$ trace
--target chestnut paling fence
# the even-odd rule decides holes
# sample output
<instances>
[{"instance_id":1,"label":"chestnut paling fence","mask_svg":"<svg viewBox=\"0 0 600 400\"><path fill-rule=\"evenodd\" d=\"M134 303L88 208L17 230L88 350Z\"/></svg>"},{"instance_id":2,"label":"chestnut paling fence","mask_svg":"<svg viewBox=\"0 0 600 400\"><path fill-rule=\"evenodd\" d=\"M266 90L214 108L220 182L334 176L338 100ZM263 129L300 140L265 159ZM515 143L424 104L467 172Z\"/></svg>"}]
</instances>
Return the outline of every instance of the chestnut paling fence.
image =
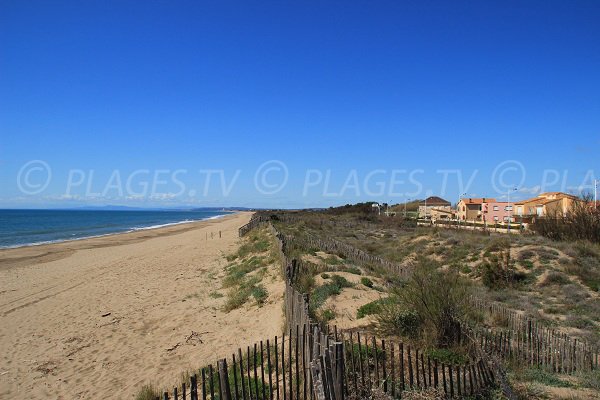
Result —
<instances>
[{"instance_id":1,"label":"chestnut paling fence","mask_svg":"<svg viewBox=\"0 0 600 400\"><path fill-rule=\"evenodd\" d=\"M469 334L487 354L493 355L505 360L511 360L525 366L541 368L554 372L570 374L580 371L587 371L593 369L598 369L600 360L600 351L597 346L571 336L547 326L543 322L525 316L498 303L485 301L473 297L468 300L472 307L491 317L505 321L506 325L503 329L493 329L478 327L468 329ZM410 274L410 269L394 264L375 256L371 255L348 244L331 239L322 239L308 236L308 239L302 238L288 238L292 245L305 250L317 248L323 251L341 255L350 260L377 266L392 272L396 272L405 277ZM263 214L260 221L264 224L267 220Z\"/></svg>"},{"instance_id":2,"label":"chestnut paling fence","mask_svg":"<svg viewBox=\"0 0 600 400\"><path fill-rule=\"evenodd\" d=\"M458 395L479 393L493 384L494 378L490 365L481 358L464 365L447 365L429 357L421 350L405 344L378 338L363 332L339 332L316 324L310 317L308 295L299 292L294 286L296 276L303 264L287 257L285 249L298 243L290 243L290 238L280 234L268 220L260 217L253 219L238 231L242 237L254 228L265 225L277 237L282 268L285 278L285 308L286 334L233 351L231 356L201 369L182 384L161 396L165 399L236 399L252 400L265 399L290 400L297 399L342 400L351 395L361 398L366 397L376 389L398 398L403 391L435 387L450 397ZM361 261L377 264L379 260L365 258L362 254L349 251ZM350 249L336 244L336 248L346 252ZM314 246L314 241L304 245Z\"/></svg>"},{"instance_id":3,"label":"chestnut paling fence","mask_svg":"<svg viewBox=\"0 0 600 400\"><path fill-rule=\"evenodd\" d=\"M243 236L257 227L265 226L277 237L282 270L285 277L285 334L259 342L232 352L231 356L199 370L183 383L162 395L163 399L288 400L343 400L347 397L367 398L376 390L383 392L394 398L400 398L405 391L436 388L448 398L479 394L495 384L495 376L487 355L495 355L505 359L511 358L527 365L545 367L557 372L571 373L578 370L598 368L598 352L587 345L559 333L549 334L536 321L523 319L516 312L471 298L473 305L483 312L507 317L507 331L469 330L470 338L479 349L480 357L460 365L450 365L430 357L422 350L403 343L378 338L365 332L345 332L318 325L310 317L308 295L300 292L293 286L299 270L305 266L302 262L287 257L286 250L298 245L306 248L317 247L323 251L341 254L354 261L378 266L397 273L399 267L340 242L317 239L299 239L280 234L266 217L256 214L249 223L240 228L239 235ZM401 274L405 275L410 272L403 267Z\"/></svg>"},{"instance_id":4,"label":"chestnut paling fence","mask_svg":"<svg viewBox=\"0 0 600 400\"><path fill-rule=\"evenodd\" d=\"M578 371L585 371L599 368L600 354L598 347L584 341L579 340L545 325L539 321L525 316L515 311L493 302L486 302L471 297L470 303L474 308L504 322L505 329L477 329L472 331L480 345L487 353L496 355L503 359L516 361L522 365L543 368L552 372L571 374Z\"/></svg>"}]
</instances>

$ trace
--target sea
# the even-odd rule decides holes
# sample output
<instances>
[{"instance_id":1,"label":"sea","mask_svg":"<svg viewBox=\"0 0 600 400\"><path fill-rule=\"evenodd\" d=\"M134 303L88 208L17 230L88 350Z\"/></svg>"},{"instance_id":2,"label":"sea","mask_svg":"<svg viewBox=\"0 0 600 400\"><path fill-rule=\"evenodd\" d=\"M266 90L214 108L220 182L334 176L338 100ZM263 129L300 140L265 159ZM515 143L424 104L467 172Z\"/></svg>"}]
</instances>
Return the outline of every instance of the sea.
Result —
<instances>
[{"instance_id":1,"label":"sea","mask_svg":"<svg viewBox=\"0 0 600 400\"><path fill-rule=\"evenodd\" d=\"M67 241L154 228L218 218L231 213L226 211L204 210L117 210L0 210L0 248L10 248Z\"/></svg>"}]
</instances>

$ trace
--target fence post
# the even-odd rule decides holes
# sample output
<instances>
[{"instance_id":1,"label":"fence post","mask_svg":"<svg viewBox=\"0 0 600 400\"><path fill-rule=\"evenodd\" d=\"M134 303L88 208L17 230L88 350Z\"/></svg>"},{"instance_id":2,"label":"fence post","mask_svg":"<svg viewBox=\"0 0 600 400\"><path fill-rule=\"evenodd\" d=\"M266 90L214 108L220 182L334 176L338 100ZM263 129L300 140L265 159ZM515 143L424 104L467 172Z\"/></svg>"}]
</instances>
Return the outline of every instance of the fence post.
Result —
<instances>
[{"instance_id":1,"label":"fence post","mask_svg":"<svg viewBox=\"0 0 600 400\"><path fill-rule=\"evenodd\" d=\"M335 343L336 369L336 396L337 400L344 400L344 379L345 375L344 350L344 343L340 342Z\"/></svg>"},{"instance_id":2,"label":"fence post","mask_svg":"<svg viewBox=\"0 0 600 400\"><path fill-rule=\"evenodd\" d=\"M231 396L231 392L229 384L227 363L226 359L221 359L223 360L218 361L218 367L220 383L221 393L222 391L223 400L232 400Z\"/></svg>"}]
</instances>

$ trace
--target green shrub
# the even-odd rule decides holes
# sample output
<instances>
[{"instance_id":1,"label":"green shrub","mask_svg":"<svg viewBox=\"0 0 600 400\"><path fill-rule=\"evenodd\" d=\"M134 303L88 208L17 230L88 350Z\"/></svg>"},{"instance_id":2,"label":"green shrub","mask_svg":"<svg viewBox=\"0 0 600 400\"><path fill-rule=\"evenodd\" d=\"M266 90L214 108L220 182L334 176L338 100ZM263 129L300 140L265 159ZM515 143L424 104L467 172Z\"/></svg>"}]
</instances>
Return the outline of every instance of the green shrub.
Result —
<instances>
[{"instance_id":1,"label":"green shrub","mask_svg":"<svg viewBox=\"0 0 600 400\"><path fill-rule=\"evenodd\" d=\"M406 309L404 305L400 303L395 299L390 298L386 301L379 301L379 303L367 305L366 310L373 311L376 318L378 331L386 335L399 335L412 338L416 338L420 336L420 331L422 322L417 312L410 309Z\"/></svg>"},{"instance_id":2,"label":"green shrub","mask_svg":"<svg viewBox=\"0 0 600 400\"><path fill-rule=\"evenodd\" d=\"M361 319L368 315L373 315L379 313L381 309L382 305L383 305L392 301L390 298L383 298L365 304L359 307L357 311L357 319Z\"/></svg>"},{"instance_id":3,"label":"green shrub","mask_svg":"<svg viewBox=\"0 0 600 400\"><path fill-rule=\"evenodd\" d=\"M321 276L323 279L329 279L330 277L331 276L327 273L322 273Z\"/></svg>"},{"instance_id":4,"label":"green shrub","mask_svg":"<svg viewBox=\"0 0 600 400\"><path fill-rule=\"evenodd\" d=\"M331 282L326 283L314 289L310 296L309 303L309 310L314 314L315 310L316 310L324 304L327 299L331 296L339 295L342 289L354 286L348 280L341 276L333 274L335 275L331 275Z\"/></svg>"},{"instance_id":5,"label":"green shrub","mask_svg":"<svg viewBox=\"0 0 600 400\"><path fill-rule=\"evenodd\" d=\"M320 286L314 289L310 297L309 302L309 308L314 311L323 305L327 299L331 296L339 295L341 293L341 289L333 283L329 283Z\"/></svg>"},{"instance_id":6,"label":"green shrub","mask_svg":"<svg viewBox=\"0 0 600 400\"><path fill-rule=\"evenodd\" d=\"M362 284L367 287L372 288L373 288L373 281L370 279L366 277L362 277L361 280L361 284Z\"/></svg>"},{"instance_id":7,"label":"green shrub","mask_svg":"<svg viewBox=\"0 0 600 400\"><path fill-rule=\"evenodd\" d=\"M451 270L443 271L437 262L424 258L419 258L409 279L401 289L397 289L392 293L398 301L382 307L382 311L377 316L377 320L383 331L388 330L390 334L399 333L409 336L420 336L431 347L448 347L457 342L461 336L461 321L467 313L467 298L470 293L470 284L455 271Z\"/></svg>"},{"instance_id":8,"label":"green shrub","mask_svg":"<svg viewBox=\"0 0 600 400\"><path fill-rule=\"evenodd\" d=\"M345 278L343 276L337 275L335 275L335 274L331 276L332 283L338 286L340 289L353 287L354 285Z\"/></svg>"},{"instance_id":9,"label":"green shrub","mask_svg":"<svg viewBox=\"0 0 600 400\"><path fill-rule=\"evenodd\" d=\"M588 388L600 391L600 369L596 369L591 371L581 372L579 374L581 385Z\"/></svg>"},{"instance_id":10,"label":"green shrub","mask_svg":"<svg viewBox=\"0 0 600 400\"><path fill-rule=\"evenodd\" d=\"M521 372L520 377L523 381L530 382L537 382L549 386L566 388L575 387L572 383L561 379L556 375L550 372L546 371L542 369L534 368L529 368Z\"/></svg>"},{"instance_id":11,"label":"green shrub","mask_svg":"<svg viewBox=\"0 0 600 400\"><path fill-rule=\"evenodd\" d=\"M468 355L453 349L445 348L434 348L426 351L426 355L432 358L437 360L442 363L457 365L462 365L467 363L469 359Z\"/></svg>"},{"instance_id":12,"label":"green shrub","mask_svg":"<svg viewBox=\"0 0 600 400\"><path fill-rule=\"evenodd\" d=\"M469 266L465 264L461 265L460 264L459 268L458 268L460 272L467 275L471 273L472 272L472 268Z\"/></svg>"},{"instance_id":13,"label":"green shrub","mask_svg":"<svg viewBox=\"0 0 600 400\"><path fill-rule=\"evenodd\" d=\"M260 284L259 285L253 286L251 289L251 294L255 299L258 305L262 306L266 300L268 296L268 293L264 285Z\"/></svg>"},{"instance_id":14,"label":"green shrub","mask_svg":"<svg viewBox=\"0 0 600 400\"><path fill-rule=\"evenodd\" d=\"M332 320L335 319L336 315L334 311L330 309L326 309L328 310L324 310L321 315L322 320L326 321L327 322Z\"/></svg>"},{"instance_id":15,"label":"green shrub","mask_svg":"<svg viewBox=\"0 0 600 400\"><path fill-rule=\"evenodd\" d=\"M528 260L520 260L520 263L524 268L529 269L533 269L534 267L534 265L532 261Z\"/></svg>"},{"instance_id":16,"label":"green shrub","mask_svg":"<svg viewBox=\"0 0 600 400\"><path fill-rule=\"evenodd\" d=\"M333 255L330 255L324 260L326 264L331 265L339 265L344 263L344 260L337 257Z\"/></svg>"},{"instance_id":17,"label":"green shrub","mask_svg":"<svg viewBox=\"0 0 600 400\"><path fill-rule=\"evenodd\" d=\"M362 273L361 269L357 267L353 266L348 266L341 269L342 271L350 273L357 275L361 275Z\"/></svg>"}]
</instances>

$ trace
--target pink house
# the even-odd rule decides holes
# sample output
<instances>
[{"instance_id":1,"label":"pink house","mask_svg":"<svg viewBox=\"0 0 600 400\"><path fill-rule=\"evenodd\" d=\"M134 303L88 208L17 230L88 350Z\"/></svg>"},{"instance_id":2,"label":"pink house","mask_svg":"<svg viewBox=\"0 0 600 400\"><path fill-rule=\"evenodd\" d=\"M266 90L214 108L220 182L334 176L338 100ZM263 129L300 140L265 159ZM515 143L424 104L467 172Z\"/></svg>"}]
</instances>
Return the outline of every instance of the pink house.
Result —
<instances>
[{"instance_id":1,"label":"pink house","mask_svg":"<svg viewBox=\"0 0 600 400\"><path fill-rule=\"evenodd\" d=\"M510 219L514 222L513 202L509 207L508 202L499 202L492 198L462 198L457 205L457 215L460 220L485 222L489 224L508 222L510 213Z\"/></svg>"},{"instance_id":2,"label":"pink house","mask_svg":"<svg viewBox=\"0 0 600 400\"><path fill-rule=\"evenodd\" d=\"M487 222L489 224L508 222L510 216L510 220L514 220L514 211L511 209L514 208L512 201L509 207L509 202L498 202L494 201L492 202L487 202L482 204L482 220Z\"/></svg>"}]
</instances>

